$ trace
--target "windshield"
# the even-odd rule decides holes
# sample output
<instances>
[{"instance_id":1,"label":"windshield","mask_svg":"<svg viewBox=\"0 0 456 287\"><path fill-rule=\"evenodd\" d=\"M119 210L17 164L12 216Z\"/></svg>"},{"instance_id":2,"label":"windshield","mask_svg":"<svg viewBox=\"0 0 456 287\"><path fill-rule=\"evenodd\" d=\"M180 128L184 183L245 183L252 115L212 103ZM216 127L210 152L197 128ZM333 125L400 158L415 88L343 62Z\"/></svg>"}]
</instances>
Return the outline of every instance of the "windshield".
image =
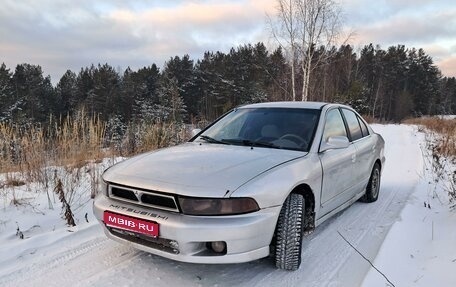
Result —
<instances>
[{"instance_id":1,"label":"windshield","mask_svg":"<svg viewBox=\"0 0 456 287\"><path fill-rule=\"evenodd\" d=\"M220 119L201 134L197 139L206 142L218 144L226 144L241 145L271 148L287 149L303 151L308 151L316 128L320 112L320 110L312 109L278 108L240 108L232 111Z\"/></svg>"}]
</instances>

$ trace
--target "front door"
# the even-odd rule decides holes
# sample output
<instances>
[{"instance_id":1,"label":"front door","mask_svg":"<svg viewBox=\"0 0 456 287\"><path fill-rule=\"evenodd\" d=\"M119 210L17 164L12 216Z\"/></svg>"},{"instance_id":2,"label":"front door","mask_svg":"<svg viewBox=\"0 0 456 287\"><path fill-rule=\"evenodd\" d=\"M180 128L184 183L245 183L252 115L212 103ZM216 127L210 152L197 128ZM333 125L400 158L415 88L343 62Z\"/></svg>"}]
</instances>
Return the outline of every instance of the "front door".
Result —
<instances>
[{"instance_id":1,"label":"front door","mask_svg":"<svg viewBox=\"0 0 456 287\"><path fill-rule=\"evenodd\" d=\"M320 153L320 160L322 165L323 173L321 199L321 205L326 213L339 206L345 202L350 196L351 190L354 185L354 168L356 161L356 150L353 144L350 144L347 148L339 149L331 149ZM326 118L322 141L327 141L329 137L336 136L343 136L347 137L347 132L341 115L339 109L332 109L326 114Z\"/></svg>"}]
</instances>

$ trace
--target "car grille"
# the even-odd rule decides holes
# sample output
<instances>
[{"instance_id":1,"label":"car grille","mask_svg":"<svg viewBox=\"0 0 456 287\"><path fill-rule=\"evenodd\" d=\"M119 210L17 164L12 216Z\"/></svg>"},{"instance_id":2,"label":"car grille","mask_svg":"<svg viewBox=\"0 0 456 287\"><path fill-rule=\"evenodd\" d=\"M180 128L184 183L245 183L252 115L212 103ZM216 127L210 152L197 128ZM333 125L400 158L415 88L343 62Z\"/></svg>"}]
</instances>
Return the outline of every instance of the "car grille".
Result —
<instances>
[{"instance_id":1,"label":"car grille","mask_svg":"<svg viewBox=\"0 0 456 287\"><path fill-rule=\"evenodd\" d=\"M170 211L179 212L176 201L174 196L168 195L163 194L152 191L120 186L109 184L108 191L110 197L119 200L127 202L134 203L141 205Z\"/></svg>"},{"instance_id":2,"label":"car grille","mask_svg":"<svg viewBox=\"0 0 456 287\"><path fill-rule=\"evenodd\" d=\"M155 249L161 250L166 252L176 254L180 253L176 242L174 245L172 240L161 238L156 238L141 234L128 231L110 227L107 227L111 234L120 238L133 242Z\"/></svg>"}]
</instances>

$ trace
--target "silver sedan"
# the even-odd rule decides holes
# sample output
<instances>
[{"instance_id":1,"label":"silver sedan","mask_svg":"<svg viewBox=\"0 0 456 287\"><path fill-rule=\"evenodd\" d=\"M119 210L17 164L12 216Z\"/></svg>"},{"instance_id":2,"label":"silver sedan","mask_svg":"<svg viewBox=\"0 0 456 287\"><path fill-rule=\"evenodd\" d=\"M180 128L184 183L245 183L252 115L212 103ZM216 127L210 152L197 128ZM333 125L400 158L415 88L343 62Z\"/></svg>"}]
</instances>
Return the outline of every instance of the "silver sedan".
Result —
<instances>
[{"instance_id":1,"label":"silver sedan","mask_svg":"<svg viewBox=\"0 0 456 287\"><path fill-rule=\"evenodd\" d=\"M250 261L272 255L278 268L289 270L299 269L303 238L325 220L358 200L372 202L378 200L381 172L384 165L384 139L374 132L358 113L348 106L335 104L304 102L277 102L247 105L234 109L195 135L189 142L177 146L149 152L124 161L106 170L102 177L102 187L94 202L94 213L101 223L107 236L115 240L148 252L179 261L199 263L233 263Z\"/></svg>"}]
</instances>

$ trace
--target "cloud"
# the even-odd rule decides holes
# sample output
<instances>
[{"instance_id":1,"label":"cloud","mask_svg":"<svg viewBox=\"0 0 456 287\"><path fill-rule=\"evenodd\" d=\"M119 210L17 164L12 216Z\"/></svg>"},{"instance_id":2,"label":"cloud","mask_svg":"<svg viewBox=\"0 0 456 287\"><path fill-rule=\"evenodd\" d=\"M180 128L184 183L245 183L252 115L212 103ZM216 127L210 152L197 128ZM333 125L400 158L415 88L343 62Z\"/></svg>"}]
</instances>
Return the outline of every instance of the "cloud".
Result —
<instances>
[{"instance_id":1,"label":"cloud","mask_svg":"<svg viewBox=\"0 0 456 287\"><path fill-rule=\"evenodd\" d=\"M200 58L205 50L227 50L233 46L260 40L263 35L265 19L265 9L261 3L273 3L259 0L217 1L168 1L164 5L162 1L66 1L60 0L26 1L14 1L6 0L0 12L0 50L8 66L24 62L41 64L46 72L50 72L55 83L68 68L78 71L80 67L100 62L107 62L115 66L138 68L155 62L160 65L166 60L175 55L189 54L194 58Z\"/></svg>"},{"instance_id":2,"label":"cloud","mask_svg":"<svg viewBox=\"0 0 456 287\"><path fill-rule=\"evenodd\" d=\"M176 7L168 8L157 8L139 12L122 10L114 11L110 14L110 18L117 22L134 27L135 33L147 39L149 43L154 43L165 39L169 40L170 38L192 40L196 42L209 43L232 42L239 38L250 37L252 31L258 28L258 22L264 23L264 12L252 3L239 1L232 3L220 1L207 3L186 3Z\"/></svg>"},{"instance_id":3,"label":"cloud","mask_svg":"<svg viewBox=\"0 0 456 287\"><path fill-rule=\"evenodd\" d=\"M276 11L276 0L171 0L167 1L153 0L80 0L76 1L58 0L2 0L2 9L0 9L0 54L7 65L14 69L15 65L24 62L41 65L46 73L50 73L55 84L68 68L76 71L93 63L108 63L115 67L125 68L129 66L134 69L154 63L161 65L172 56L188 54L194 59L202 57L205 50L226 52L233 46L260 41L268 42L268 34L265 14L274 15ZM365 2L365 0L342 0L341 8L345 10L346 25L357 32L356 44L378 43L383 47L400 43L410 46L423 47L441 62L456 52L451 49L456 43L450 41L456 33L456 9L450 0L427 1L421 0L414 1L412 6L407 0L390 0Z\"/></svg>"},{"instance_id":4,"label":"cloud","mask_svg":"<svg viewBox=\"0 0 456 287\"><path fill-rule=\"evenodd\" d=\"M456 77L456 54L455 56L449 57L437 62L438 67L441 69L443 75L449 77Z\"/></svg>"},{"instance_id":5,"label":"cloud","mask_svg":"<svg viewBox=\"0 0 456 287\"><path fill-rule=\"evenodd\" d=\"M429 44L431 45L426 45L422 46L423 50L428 54L433 55L434 59L437 60L451 56L452 52L450 51L452 50L447 47L439 44Z\"/></svg>"},{"instance_id":6,"label":"cloud","mask_svg":"<svg viewBox=\"0 0 456 287\"><path fill-rule=\"evenodd\" d=\"M412 6L408 1L403 0L399 1L387 0L387 6L374 7L363 15L356 21L349 21L353 24L356 35L352 41L356 45L362 46L369 43L380 44L384 49L392 45L403 44L409 47L422 48L429 54L445 76L456 76L456 40L453 35L456 35L456 10L450 1L432 1L432 3L425 1L414 1ZM360 0L344 0L351 3L354 7L359 4ZM363 14L366 10L359 7L356 13ZM380 1L373 5L379 5Z\"/></svg>"},{"instance_id":7,"label":"cloud","mask_svg":"<svg viewBox=\"0 0 456 287\"><path fill-rule=\"evenodd\" d=\"M456 10L452 10L431 15L416 15L404 16L400 15L381 21L375 22L371 25L367 25L356 30L359 35L358 41L366 43L382 43L393 44L426 43L443 39L452 38L456 33Z\"/></svg>"}]
</instances>

